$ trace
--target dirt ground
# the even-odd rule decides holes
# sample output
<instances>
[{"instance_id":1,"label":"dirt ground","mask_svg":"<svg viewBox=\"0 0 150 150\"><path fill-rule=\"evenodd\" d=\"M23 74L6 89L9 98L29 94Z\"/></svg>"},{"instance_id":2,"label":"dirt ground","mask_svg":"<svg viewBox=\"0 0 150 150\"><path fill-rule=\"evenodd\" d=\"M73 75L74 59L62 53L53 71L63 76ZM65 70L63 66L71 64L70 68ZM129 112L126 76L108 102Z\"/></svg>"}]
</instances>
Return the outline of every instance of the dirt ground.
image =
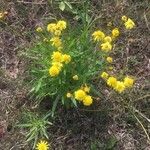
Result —
<instances>
[{"instance_id":1,"label":"dirt ground","mask_svg":"<svg viewBox=\"0 0 150 150\"><path fill-rule=\"evenodd\" d=\"M0 21L0 104L0 150L29 150L33 148L25 141L26 130L15 127L18 122L23 110L28 109L34 112L34 108L27 96L28 90L24 85L24 80L26 76L26 61L21 57L21 53L32 44L33 39L36 38L35 27L39 25L42 26L55 18L65 18L72 22L77 21L71 12L63 12L59 9L57 0L51 4L50 1L42 0L28 0L24 1L14 0L0 0L0 11L8 11L8 13L3 21ZM133 118L129 112L118 103L120 100L114 96L105 98L96 111L91 110L87 111L81 108L74 110L65 110L61 107L59 110L53 126L49 129L50 141L52 149L61 150L103 150L108 149L121 150L150 150L150 144L139 122ZM128 73L136 77L136 82L135 87L129 95L126 95L125 99L130 99L134 102L132 103L146 118L150 118L150 60L150 1L148 0L140 1L142 0L119 0L105 0L101 1L97 0L91 0L90 14L94 17L100 17L100 25L105 25L107 21L112 21L125 14L131 16L136 22L137 26L129 40L128 45L123 53L116 54L115 67L118 69L122 67L119 63L128 61L129 67ZM150 137L150 121L141 117L141 119ZM80 1L74 0L74 2L80 5ZM122 39L120 43L124 42ZM44 107L48 105L45 103ZM112 109L114 111L108 111Z\"/></svg>"}]
</instances>

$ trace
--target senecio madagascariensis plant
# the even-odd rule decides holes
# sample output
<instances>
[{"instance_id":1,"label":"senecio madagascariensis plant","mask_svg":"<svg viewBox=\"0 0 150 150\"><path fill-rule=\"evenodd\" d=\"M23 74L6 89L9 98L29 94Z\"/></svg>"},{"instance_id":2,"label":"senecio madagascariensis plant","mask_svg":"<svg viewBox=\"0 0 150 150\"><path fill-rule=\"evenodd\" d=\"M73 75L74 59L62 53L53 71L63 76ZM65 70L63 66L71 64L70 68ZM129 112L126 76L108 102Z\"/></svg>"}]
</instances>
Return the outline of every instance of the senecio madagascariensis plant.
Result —
<instances>
[{"instance_id":1,"label":"senecio madagascariensis plant","mask_svg":"<svg viewBox=\"0 0 150 150\"><path fill-rule=\"evenodd\" d=\"M47 31L51 36L51 38L44 38L44 42L51 45L52 49L53 48L48 59L49 68L46 69L49 76L47 77L51 78L50 81L58 81L60 82L55 85L61 87L61 83L65 85L62 85L67 87L65 90L64 86L61 90L61 94L64 91L62 98L62 102L65 98L67 103L70 99L76 106L76 102L81 103L86 106L90 106L93 103L94 99L92 95L92 91L91 87L86 79L86 76L84 79L84 75L83 73L81 68L80 70L80 62L79 60L75 61L75 59L85 59L81 53L80 49L79 48L76 52L77 47L73 47L74 49L69 48L69 50L67 50L66 43L64 43L64 39L65 39L62 34L67 27L67 23L65 21L61 20L55 23L51 23L47 25ZM98 51L96 51L96 54L98 54L100 50L102 54L102 58L107 67L104 67L99 76L106 82L106 85L110 87L119 93L123 92L127 89L132 87L134 83L134 79L129 76L125 76L123 80L118 80L113 71L111 72L113 68L113 59L110 54L113 51L115 42L119 38L121 29L119 28L121 27L113 27L110 32L105 33L101 30L97 30L93 32L92 37L93 41L98 45ZM127 30L132 28L135 27L135 23L129 18L125 16L122 16L121 20L125 23L123 24ZM40 34L44 33L44 29L38 26L37 31L38 32L43 32ZM100 69L95 71L97 73L93 75L95 75L99 72ZM93 73L94 71L92 70L89 74ZM57 87L53 87L58 91ZM93 69L94 67L95 63L92 67ZM82 57L77 57L80 56Z\"/></svg>"},{"instance_id":2,"label":"senecio madagascariensis plant","mask_svg":"<svg viewBox=\"0 0 150 150\"><path fill-rule=\"evenodd\" d=\"M60 73L63 68L64 65L66 64L66 65L71 62L71 56L67 54L63 54L63 46L61 38L61 34L64 29L66 29L66 22L61 20L56 23L52 23L48 24L47 29L47 31L51 33L52 34L52 38L50 39L51 45L59 49L58 51L54 51L51 56L51 62L52 66L49 69L49 73L51 77L57 77ZM91 96L87 94L90 92L90 86L89 88L86 84L79 89L74 92L74 94L73 94L70 92L69 91L66 95L67 98L71 98L73 97L77 100L81 102L86 106L88 106L92 104L93 102L93 100ZM102 40L105 36L104 34L100 32L100 33L98 32L95 39L99 41L100 39ZM71 78L76 81L79 80L79 76L77 75L75 75ZM111 41L111 37L106 37L105 40L110 41ZM41 30L39 29L38 29L39 31ZM61 52L60 50L61 48Z\"/></svg>"}]
</instances>

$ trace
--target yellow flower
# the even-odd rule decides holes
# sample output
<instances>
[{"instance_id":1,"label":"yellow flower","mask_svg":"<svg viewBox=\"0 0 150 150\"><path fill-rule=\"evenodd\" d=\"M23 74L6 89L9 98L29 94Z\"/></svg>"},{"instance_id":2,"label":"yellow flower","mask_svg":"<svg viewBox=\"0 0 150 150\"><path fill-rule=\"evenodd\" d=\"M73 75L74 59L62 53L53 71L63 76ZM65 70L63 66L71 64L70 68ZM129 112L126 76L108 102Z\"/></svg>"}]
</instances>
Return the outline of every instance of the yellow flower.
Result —
<instances>
[{"instance_id":1,"label":"yellow flower","mask_svg":"<svg viewBox=\"0 0 150 150\"><path fill-rule=\"evenodd\" d=\"M117 81L117 82L114 88L117 92L121 93L125 90L125 86L123 82Z\"/></svg>"},{"instance_id":2,"label":"yellow flower","mask_svg":"<svg viewBox=\"0 0 150 150\"><path fill-rule=\"evenodd\" d=\"M50 76L52 76L53 77L58 75L60 71L60 69L55 66L51 66L53 67L50 67L49 72Z\"/></svg>"},{"instance_id":3,"label":"yellow flower","mask_svg":"<svg viewBox=\"0 0 150 150\"><path fill-rule=\"evenodd\" d=\"M110 87L115 87L117 83L117 79L114 77L109 77L107 81L107 85L112 86Z\"/></svg>"},{"instance_id":4,"label":"yellow flower","mask_svg":"<svg viewBox=\"0 0 150 150\"><path fill-rule=\"evenodd\" d=\"M80 100L78 101L83 101L85 99L86 95L85 91L81 90L83 89L78 89L80 90L75 91L75 99Z\"/></svg>"},{"instance_id":5,"label":"yellow flower","mask_svg":"<svg viewBox=\"0 0 150 150\"><path fill-rule=\"evenodd\" d=\"M73 78L73 80L78 80L79 79L78 75L74 75Z\"/></svg>"},{"instance_id":6,"label":"yellow flower","mask_svg":"<svg viewBox=\"0 0 150 150\"><path fill-rule=\"evenodd\" d=\"M60 36L61 35L61 31L59 30L55 30L54 33L55 36Z\"/></svg>"},{"instance_id":7,"label":"yellow flower","mask_svg":"<svg viewBox=\"0 0 150 150\"><path fill-rule=\"evenodd\" d=\"M43 31L41 27L37 27L36 30L38 32L42 32Z\"/></svg>"},{"instance_id":8,"label":"yellow flower","mask_svg":"<svg viewBox=\"0 0 150 150\"><path fill-rule=\"evenodd\" d=\"M127 30L128 28L129 30L135 27L135 23L129 18L128 19L124 24Z\"/></svg>"},{"instance_id":9,"label":"yellow flower","mask_svg":"<svg viewBox=\"0 0 150 150\"><path fill-rule=\"evenodd\" d=\"M52 57L51 57L54 62L62 62L62 53L61 53L58 51L54 52L53 51Z\"/></svg>"},{"instance_id":10,"label":"yellow flower","mask_svg":"<svg viewBox=\"0 0 150 150\"><path fill-rule=\"evenodd\" d=\"M37 143L36 147L37 145L36 149L39 150L48 150L49 149L49 145L48 142L44 141L41 140L39 143Z\"/></svg>"},{"instance_id":11,"label":"yellow flower","mask_svg":"<svg viewBox=\"0 0 150 150\"><path fill-rule=\"evenodd\" d=\"M87 93L91 92L90 91L90 87L88 87L85 83L85 87L82 89Z\"/></svg>"},{"instance_id":12,"label":"yellow flower","mask_svg":"<svg viewBox=\"0 0 150 150\"><path fill-rule=\"evenodd\" d=\"M113 26L112 25L112 22L108 22L107 25L109 27Z\"/></svg>"},{"instance_id":13,"label":"yellow flower","mask_svg":"<svg viewBox=\"0 0 150 150\"><path fill-rule=\"evenodd\" d=\"M121 20L125 22L126 22L128 18L127 19L127 15L126 17L125 15L121 17Z\"/></svg>"},{"instance_id":14,"label":"yellow flower","mask_svg":"<svg viewBox=\"0 0 150 150\"><path fill-rule=\"evenodd\" d=\"M118 28L114 28L112 31L112 35L114 38L119 36L120 32Z\"/></svg>"},{"instance_id":15,"label":"yellow flower","mask_svg":"<svg viewBox=\"0 0 150 150\"><path fill-rule=\"evenodd\" d=\"M57 26L57 29L62 30L66 29L66 27L67 23L65 21L62 20L58 21L58 22L56 26Z\"/></svg>"},{"instance_id":16,"label":"yellow flower","mask_svg":"<svg viewBox=\"0 0 150 150\"><path fill-rule=\"evenodd\" d=\"M50 42L52 42L52 46L58 47L57 48L62 46L62 43L60 38L58 37L55 37L51 38Z\"/></svg>"},{"instance_id":17,"label":"yellow flower","mask_svg":"<svg viewBox=\"0 0 150 150\"><path fill-rule=\"evenodd\" d=\"M134 80L133 79L129 77L125 77L124 79L124 83L125 87L132 87L134 82Z\"/></svg>"},{"instance_id":18,"label":"yellow flower","mask_svg":"<svg viewBox=\"0 0 150 150\"><path fill-rule=\"evenodd\" d=\"M112 45L108 42L103 43L101 44L101 48L102 50L107 52L112 50Z\"/></svg>"},{"instance_id":19,"label":"yellow flower","mask_svg":"<svg viewBox=\"0 0 150 150\"><path fill-rule=\"evenodd\" d=\"M83 100L83 104L86 106L90 106L93 102L93 100L91 96L87 95Z\"/></svg>"},{"instance_id":20,"label":"yellow flower","mask_svg":"<svg viewBox=\"0 0 150 150\"><path fill-rule=\"evenodd\" d=\"M52 65L56 67L57 67L60 71L63 66L63 64L59 62L52 62Z\"/></svg>"},{"instance_id":21,"label":"yellow flower","mask_svg":"<svg viewBox=\"0 0 150 150\"><path fill-rule=\"evenodd\" d=\"M105 35L102 31L98 30L96 31L92 34L94 41L100 41L104 39Z\"/></svg>"},{"instance_id":22,"label":"yellow flower","mask_svg":"<svg viewBox=\"0 0 150 150\"><path fill-rule=\"evenodd\" d=\"M67 98L71 98L72 96L72 95L69 91L66 95Z\"/></svg>"},{"instance_id":23,"label":"yellow flower","mask_svg":"<svg viewBox=\"0 0 150 150\"><path fill-rule=\"evenodd\" d=\"M62 61L66 63L67 65L71 60L71 56L66 54L65 53L62 57Z\"/></svg>"},{"instance_id":24,"label":"yellow flower","mask_svg":"<svg viewBox=\"0 0 150 150\"><path fill-rule=\"evenodd\" d=\"M113 62L113 58L112 57L108 57L106 58L107 62L112 63Z\"/></svg>"},{"instance_id":25,"label":"yellow flower","mask_svg":"<svg viewBox=\"0 0 150 150\"><path fill-rule=\"evenodd\" d=\"M56 31L56 27L57 28L55 23L51 23L47 25L47 31L53 33Z\"/></svg>"},{"instance_id":26,"label":"yellow flower","mask_svg":"<svg viewBox=\"0 0 150 150\"><path fill-rule=\"evenodd\" d=\"M104 39L104 42L107 42L111 43L112 42L112 38L110 36L106 36Z\"/></svg>"},{"instance_id":27,"label":"yellow flower","mask_svg":"<svg viewBox=\"0 0 150 150\"><path fill-rule=\"evenodd\" d=\"M101 78L102 78L106 80L108 77L109 76L108 73L104 72L102 72L101 76L100 74Z\"/></svg>"},{"instance_id":28,"label":"yellow flower","mask_svg":"<svg viewBox=\"0 0 150 150\"><path fill-rule=\"evenodd\" d=\"M108 68L109 70L113 70L113 66L109 66Z\"/></svg>"}]
</instances>

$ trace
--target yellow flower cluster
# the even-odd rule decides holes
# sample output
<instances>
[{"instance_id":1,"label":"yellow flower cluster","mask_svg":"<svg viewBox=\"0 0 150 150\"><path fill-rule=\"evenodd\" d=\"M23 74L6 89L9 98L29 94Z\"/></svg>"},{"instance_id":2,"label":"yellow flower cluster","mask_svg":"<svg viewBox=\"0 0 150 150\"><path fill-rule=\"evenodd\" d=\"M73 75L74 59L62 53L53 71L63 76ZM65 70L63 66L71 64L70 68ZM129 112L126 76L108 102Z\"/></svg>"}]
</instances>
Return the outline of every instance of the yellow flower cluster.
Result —
<instances>
[{"instance_id":1,"label":"yellow flower cluster","mask_svg":"<svg viewBox=\"0 0 150 150\"><path fill-rule=\"evenodd\" d=\"M63 30L66 29L67 23L65 21L61 20L56 23L51 23L47 25L47 31L51 33L53 37L50 39L50 42L52 42L52 46L56 46L54 47L58 48L62 47L62 42L60 37L62 33Z\"/></svg>"},{"instance_id":2,"label":"yellow flower cluster","mask_svg":"<svg viewBox=\"0 0 150 150\"><path fill-rule=\"evenodd\" d=\"M37 150L48 150L49 149L49 145L47 141L43 141L41 140L38 144L37 142L36 149Z\"/></svg>"},{"instance_id":3,"label":"yellow flower cluster","mask_svg":"<svg viewBox=\"0 0 150 150\"><path fill-rule=\"evenodd\" d=\"M120 32L118 28L114 28L112 31L112 38L117 38L120 34Z\"/></svg>"},{"instance_id":4,"label":"yellow flower cluster","mask_svg":"<svg viewBox=\"0 0 150 150\"><path fill-rule=\"evenodd\" d=\"M49 68L49 72L50 76L55 77L53 76L57 76L60 72L60 69L56 66L52 65L54 66L52 66Z\"/></svg>"},{"instance_id":5,"label":"yellow flower cluster","mask_svg":"<svg viewBox=\"0 0 150 150\"><path fill-rule=\"evenodd\" d=\"M113 58L111 57L107 57L106 59L108 63L112 63L113 62Z\"/></svg>"},{"instance_id":6,"label":"yellow flower cluster","mask_svg":"<svg viewBox=\"0 0 150 150\"><path fill-rule=\"evenodd\" d=\"M105 80L106 80L108 86L112 87L114 89L118 92L121 93L127 88L129 88L133 86L134 80L132 78L128 77L128 76L124 78L124 81L118 81L115 77L111 76L109 77L108 73L104 72L102 72L101 77Z\"/></svg>"},{"instance_id":7,"label":"yellow flower cluster","mask_svg":"<svg viewBox=\"0 0 150 150\"><path fill-rule=\"evenodd\" d=\"M121 20L122 18L122 21L124 21L125 28L129 30L135 27L135 25L134 21L126 16L122 16Z\"/></svg>"},{"instance_id":8,"label":"yellow flower cluster","mask_svg":"<svg viewBox=\"0 0 150 150\"><path fill-rule=\"evenodd\" d=\"M105 37L105 35L102 31L98 30L96 31L92 34L94 41L98 41L96 42L102 41Z\"/></svg>"},{"instance_id":9,"label":"yellow flower cluster","mask_svg":"<svg viewBox=\"0 0 150 150\"><path fill-rule=\"evenodd\" d=\"M62 31L65 29L66 29L66 25L67 25L65 21L61 20L56 23L51 23L47 25L47 31L55 35L56 36L60 36Z\"/></svg>"},{"instance_id":10,"label":"yellow flower cluster","mask_svg":"<svg viewBox=\"0 0 150 150\"><path fill-rule=\"evenodd\" d=\"M56 47L58 50L53 52L52 57L51 55L52 65L49 69L49 72L50 76L54 77L59 75L60 71L61 71L63 66L65 65L63 64L68 64L71 60L71 56L67 54L63 54L62 51L63 47L62 46L62 41L60 37L62 33L63 30L66 29L66 22L62 20L61 20L56 23L51 23L47 25L47 31L51 33L52 35L52 39L51 37L50 42L52 42L52 46Z\"/></svg>"},{"instance_id":11,"label":"yellow flower cluster","mask_svg":"<svg viewBox=\"0 0 150 150\"><path fill-rule=\"evenodd\" d=\"M102 72L100 76L102 77L100 78L104 78L102 79L107 80L108 76L109 76L108 73L104 72Z\"/></svg>"},{"instance_id":12,"label":"yellow flower cluster","mask_svg":"<svg viewBox=\"0 0 150 150\"><path fill-rule=\"evenodd\" d=\"M74 92L75 98L77 100L83 102L83 103L85 106L89 106L93 103L93 99L90 95L86 94L90 92L90 86L89 88L86 84L84 87L82 87Z\"/></svg>"},{"instance_id":13,"label":"yellow flower cluster","mask_svg":"<svg viewBox=\"0 0 150 150\"><path fill-rule=\"evenodd\" d=\"M92 34L93 40L99 44L100 42L100 47L102 51L106 52L110 52L112 50L113 46L113 42L120 34L119 28L115 28L111 30L111 35L107 36L106 37L105 33L99 30L96 31ZM100 75L100 77L104 79L107 83L107 85L111 87L118 92L121 93L126 89L133 86L134 81L133 79L129 77L125 77L124 80L125 81L118 81L115 77L111 76L106 72L102 72ZM126 16L122 16L121 20L123 21L126 28L127 29L133 29L131 28L135 27L135 23L131 19ZM106 59L105 59L108 63L112 63L114 59L106 54ZM108 66L108 70L112 70L113 68L112 66ZM106 26L112 27L112 23L110 23Z\"/></svg>"},{"instance_id":14,"label":"yellow flower cluster","mask_svg":"<svg viewBox=\"0 0 150 150\"><path fill-rule=\"evenodd\" d=\"M52 46L56 46L54 47L58 48L62 47L62 39L61 41L60 37L52 37L50 40L51 43L52 41Z\"/></svg>"},{"instance_id":15,"label":"yellow flower cluster","mask_svg":"<svg viewBox=\"0 0 150 150\"><path fill-rule=\"evenodd\" d=\"M114 28L111 32L111 35L110 36L106 36L104 32L100 30L95 31L92 35L94 41L99 43L100 42L101 42L100 47L102 51L108 52L112 50L113 44L112 46L112 41L117 38L120 34L120 32L118 28ZM126 29L131 29L135 27L135 23L129 18L125 16L122 16L122 21L124 21L124 26L125 24Z\"/></svg>"},{"instance_id":16,"label":"yellow flower cluster","mask_svg":"<svg viewBox=\"0 0 150 150\"><path fill-rule=\"evenodd\" d=\"M79 89L74 92L74 95L69 92L66 94L66 97L69 98L73 97L77 100L81 102L86 106L90 106L93 102L93 100L91 96L87 94L90 92L90 86L89 88L86 84Z\"/></svg>"},{"instance_id":17,"label":"yellow flower cluster","mask_svg":"<svg viewBox=\"0 0 150 150\"><path fill-rule=\"evenodd\" d=\"M107 52L111 51L113 46L112 47L112 43L113 39L114 39L119 36L120 33L118 28L115 28L113 29L111 34L113 35L109 36L106 36L105 33L99 30L95 31L92 35L94 41L99 42L97 43L101 42L100 45L100 49L103 51Z\"/></svg>"},{"instance_id":18,"label":"yellow flower cluster","mask_svg":"<svg viewBox=\"0 0 150 150\"><path fill-rule=\"evenodd\" d=\"M60 71L61 71L64 64L68 64L71 60L71 56L66 54L62 54L62 53L58 51L54 51L51 57L52 61L52 65L49 70L49 72L50 76L54 77L58 75L59 75Z\"/></svg>"},{"instance_id":19,"label":"yellow flower cluster","mask_svg":"<svg viewBox=\"0 0 150 150\"><path fill-rule=\"evenodd\" d=\"M106 42L101 44L101 49L106 52L113 50L112 49L112 44L110 42Z\"/></svg>"}]
</instances>

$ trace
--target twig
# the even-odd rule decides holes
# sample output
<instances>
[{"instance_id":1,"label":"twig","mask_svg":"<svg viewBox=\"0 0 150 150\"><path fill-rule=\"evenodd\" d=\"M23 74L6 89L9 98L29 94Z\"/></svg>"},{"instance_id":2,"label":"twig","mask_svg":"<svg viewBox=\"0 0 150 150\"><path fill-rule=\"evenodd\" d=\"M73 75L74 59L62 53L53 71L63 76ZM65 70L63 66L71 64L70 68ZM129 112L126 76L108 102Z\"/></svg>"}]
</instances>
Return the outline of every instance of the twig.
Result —
<instances>
[{"instance_id":1,"label":"twig","mask_svg":"<svg viewBox=\"0 0 150 150\"><path fill-rule=\"evenodd\" d=\"M145 98L150 97L150 94L146 94L148 95L144 95L144 96L139 98L134 101L135 102L136 102Z\"/></svg>"},{"instance_id":2,"label":"twig","mask_svg":"<svg viewBox=\"0 0 150 150\"><path fill-rule=\"evenodd\" d=\"M90 110L86 109L77 109L81 111L92 112L102 112L106 110L108 109L104 109L94 110L88 109ZM109 111L113 111L115 109L109 109Z\"/></svg>"},{"instance_id":3,"label":"twig","mask_svg":"<svg viewBox=\"0 0 150 150\"><path fill-rule=\"evenodd\" d=\"M144 118L150 123L150 119L148 118L138 110L137 109L133 107L134 111L136 112Z\"/></svg>"},{"instance_id":4,"label":"twig","mask_svg":"<svg viewBox=\"0 0 150 150\"><path fill-rule=\"evenodd\" d=\"M149 22L148 22L145 11L144 13L144 17L146 25L150 33L150 31Z\"/></svg>"},{"instance_id":5,"label":"twig","mask_svg":"<svg viewBox=\"0 0 150 150\"><path fill-rule=\"evenodd\" d=\"M150 142L150 138L145 128L142 123L137 117L135 114L133 114L136 119L141 126L146 135L149 142Z\"/></svg>"},{"instance_id":6,"label":"twig","mask_svg":"<svg viewBox=\"0 0 150 150\"><path fill-rule=\"evenodd\" d=\"M44 5L48 3L44 2L46 3L42 2L31 2L21 1L17 1L18 3L31 4L41 5L44 4Z\"/></svg>"},{"instance_id":7,"label":"twig","mask_svg":"<svg viewBox=\"0 0 150 150\"><path fill-rule=\"evenodd\" d=\"M125 101L121 101L125 104L126 104L129 109L129 110L134 116L138 122L141 126L146 135L149 142L150 142L150 137L148 133L142 123L135 114L135 112L136 112L146 119L149 123L150 120L149 119L137 110L132 106L131 106L127 103ZM123 100L122 96L121 99Z\"/></svg>"}]
</instances>

